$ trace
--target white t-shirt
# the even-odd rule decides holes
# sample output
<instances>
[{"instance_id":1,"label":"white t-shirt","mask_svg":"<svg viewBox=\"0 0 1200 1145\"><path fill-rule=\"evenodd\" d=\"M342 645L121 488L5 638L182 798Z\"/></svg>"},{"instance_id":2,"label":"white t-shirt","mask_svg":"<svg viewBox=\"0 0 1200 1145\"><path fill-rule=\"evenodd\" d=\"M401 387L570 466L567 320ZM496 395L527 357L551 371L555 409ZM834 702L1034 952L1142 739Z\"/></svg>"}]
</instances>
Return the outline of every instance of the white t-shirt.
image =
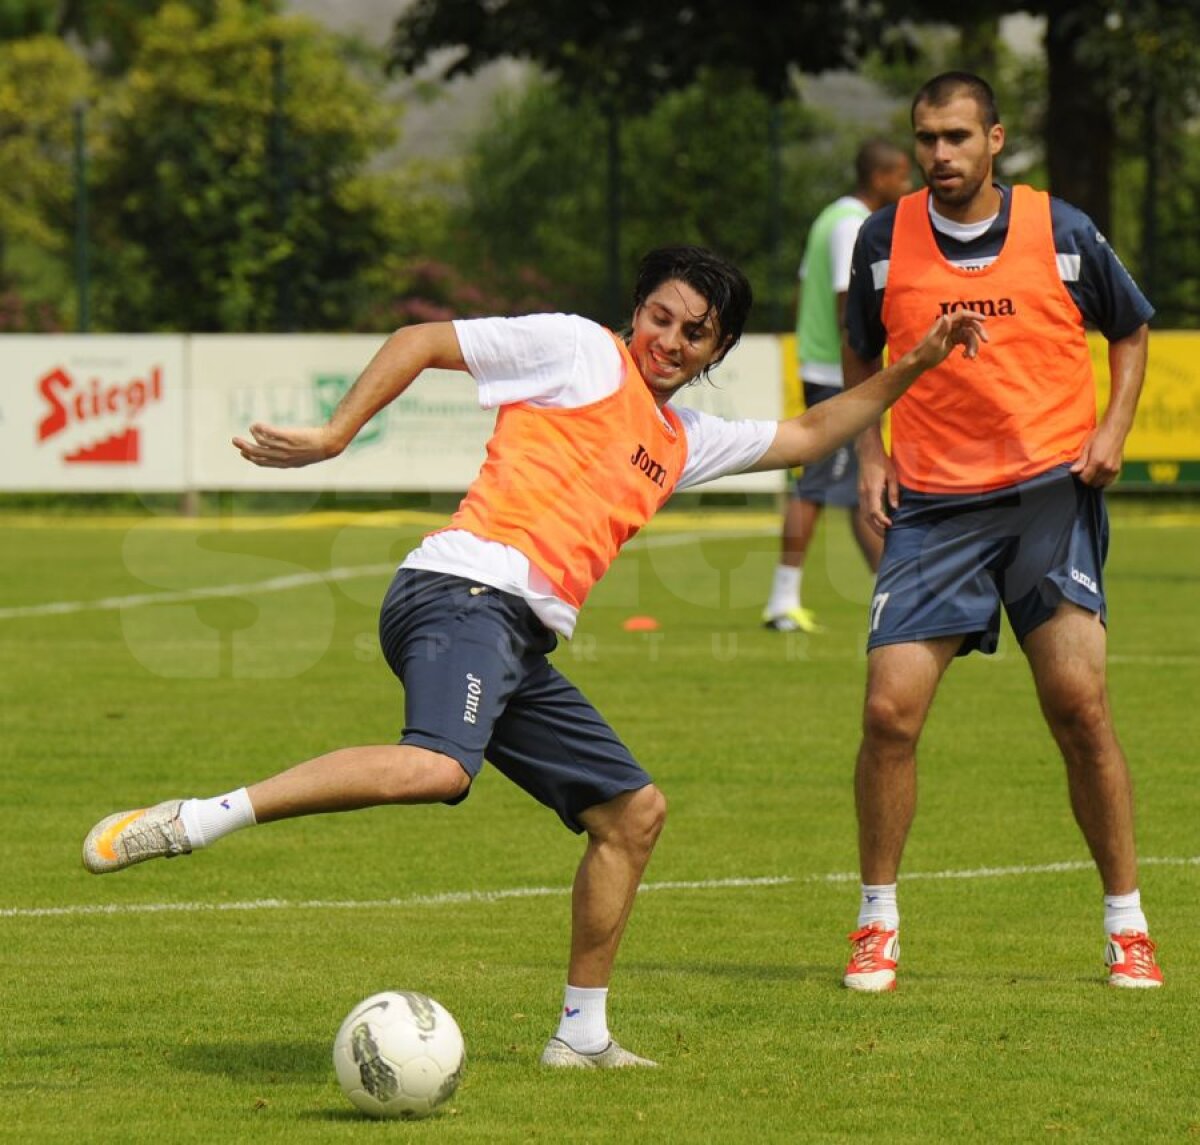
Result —
<instances>
[{"instance_id":1,"label":"white t-shirt","mask_svg":"<svg viewBox=\"0 0 1200 1145\"><path fill-rule=\"evenodd\" d=\"M830 208L854 208L854 213L843 216L834 223L828 235L831 275L830 287L834 296L848 292L851 275L852 258L859 230L871 212L862 200L853 195L841 196ZM804 381L836 388L845 387L841 363L803 362L802 373ZM800 265L799 276L802 284L807 274L807 260Z\"/></svg>"},{"instance_id":2,"label":"white t-shirt","mask_svg":"<svg viewBox=\"0 0 1200 1145\"><path fill-rule=\"evenodd\" d=\"M618 390L623 376L622 356L607 330L590 320L575 315L543 314L514 318L491 318L455 321L454 326L466 365L478 384L480 405L484 410L521 402L548 408L575 408L597 402ZM464 530L448 530L430 535L402 562L402 567L435 571L468 578L523 597L546 627L570 639L578 611L555 596L547 578L513 547L484 540ZM761 457L774 438L778 422L748 419L731 421L686 408L678 408L688 446L687 461L676 488L681 490L749 467Z\"/></svg>"}]
</instances>

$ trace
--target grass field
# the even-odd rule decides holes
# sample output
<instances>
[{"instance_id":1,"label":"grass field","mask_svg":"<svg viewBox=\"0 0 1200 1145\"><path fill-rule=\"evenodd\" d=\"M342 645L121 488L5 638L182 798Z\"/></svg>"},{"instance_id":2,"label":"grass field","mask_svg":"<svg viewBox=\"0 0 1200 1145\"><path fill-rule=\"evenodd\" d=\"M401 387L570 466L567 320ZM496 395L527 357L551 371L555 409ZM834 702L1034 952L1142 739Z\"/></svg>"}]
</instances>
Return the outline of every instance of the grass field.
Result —
<instances>
[{"instance_id":1,"label":"grass field","mask_svg":"<svg viewBox=\"0 0 1200 1145\"><path fill-rule=\"evenodd\" d=\"M1200 1138L1200 783L1200 624L1196 623L1200 514L1177 505L1168 515L1116 501L1110 566L1111 677L1116 715L1137 785L1143 895L1168 981L1160 992L1116 991L1103 986L1100 886L1068 809L1062 767L1039 717L1024 662L1010 639L995 658L960 661L946 678L922 747L920 806L901 885L905 946L900 989L892 996L853 996L838 985L858 902L851 779L864 668L860 647L870 584L838 519L823 528L806 577L806 597L831 630L813 639L765 633L756 624L775 555L774 517L664 515L594 593L575 642L555 654L655 774L672 807L613 980L609 1019L622 1042L663 1062L658 1072L548 1073L535 1065L562 996L570 880L581 844L548 813L490 771L462 807L381 809L247 830L191 858L96 879L79 866L81 837L101 814L173 796L223 791L338 745L394 739L402 700L374 644L375 612L388 572L423 529L410 518L195 523L6 517L0 563L0 794L8 852L0 901L0 1139L27 1142L466 1140L489 1142L1193 1140ZM358 1117L336 1088L329 1048L341 1018L359 998L387 987L428 991L455 1013L468 1043L469 1072L451 1105L427 1122L379 1124ZM630 614L657 616L658 633L623 632Z\"/></svg>"}]
</instances>

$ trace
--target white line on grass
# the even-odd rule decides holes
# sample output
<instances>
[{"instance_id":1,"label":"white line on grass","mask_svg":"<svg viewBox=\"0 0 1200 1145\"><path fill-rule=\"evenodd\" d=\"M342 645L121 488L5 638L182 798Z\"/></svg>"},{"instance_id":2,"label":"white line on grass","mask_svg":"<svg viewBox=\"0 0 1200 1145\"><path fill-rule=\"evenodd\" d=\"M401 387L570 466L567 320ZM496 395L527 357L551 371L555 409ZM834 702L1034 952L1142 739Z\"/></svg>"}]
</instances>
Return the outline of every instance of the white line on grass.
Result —
<instances>
[{"instance_id":1,"label":"white line on grass","mask_svg":"<svg viewBox=\"0 0 1200 1145\"><path fill-rule=\"evenodd\" d=\"M498 902L502 900L570 895L571 887L518 887L491 891L468 891L372 900L311 900L265 899L225 902L175 902L75 905L35 908L0 908L0 918L35 918L169 913L242 912L277 910L346 910L381 909ZM714 880L670 881L642 884L639 893L681 890L712 890L772 887L806 883L857 883L857 873L842 872L795 877L791 876L738 877ZM904 881L1019 877L1091 870L1093 863L1086 861L1066 861L1046 864L905 873ZM1184 857L1152 857L1138 859L1141 866L1200 866L1200 856Z\"/></svg>"},{"instance_id":2,"label":"white line on grass","mask_svg":"<svg viewBox=\"0 0 1200 1145\"><path fill-rule=\"evenodd\" d=\"M450 905L468 903L488 903L511 899L570 895L571 887L519 887L490 891L467 891L374 900L302 900L268 899L215 903L193 902L87 905L39 908L0 908L0 917L48 917L86 915L113 915L174 912L246 911L300 909L369 909ZM645 892L664 890L699 890L784 885L796 881L789 876L698 881L680 881L643 884L638 890Z\"/></svg>"},{"instance_id":3,"label":"white line on grass","mask_svg":"<svg viewBox=\"0 0 1200 1145\"><path fill-rule=\"evenodd\" d=\"M339 581L394 572L394 563L333 568L329 570L275 577L263 581L202 587L184 590L101 598L92 600L58 601L41 604L0 609L0 620L13 619L91 611L101 611L140 607L151 604L174 603L210 598L242 596L288 590L316 583Z\"/></svg>"},{"instance_id":4,"label":"white line on grass","mask_svg":"<svg viewBox=\"0 0 1200 1145\"><path fill-rule=\"evenodd\" d=\"M395 573L396 563L379 563L335 568L276 577L254 582L218 585L175 591L136 594L87 600L57 601L33 605L0 608L0 621L92 611L106 611L135 608L153 604L176 603L223 597L241 597L289 590L323 582L334 582ZM634 543L631 548L654 548L679 546L712 536L748 536L747 531L738 530L719 533L686 533L648 537Z\"/></svg>"}]
</instances>

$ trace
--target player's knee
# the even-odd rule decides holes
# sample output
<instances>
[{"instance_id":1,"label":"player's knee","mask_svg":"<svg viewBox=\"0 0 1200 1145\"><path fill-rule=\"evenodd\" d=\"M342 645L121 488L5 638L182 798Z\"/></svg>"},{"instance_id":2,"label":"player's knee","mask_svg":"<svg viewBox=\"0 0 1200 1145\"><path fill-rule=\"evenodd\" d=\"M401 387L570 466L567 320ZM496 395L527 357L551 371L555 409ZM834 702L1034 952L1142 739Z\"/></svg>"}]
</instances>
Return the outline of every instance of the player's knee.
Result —
<instances>
[{"instance_id":1,"label":"player's knee","mask_svg":"<svg viewBox=\"0 0 1200 1145\"><path fill-rule=\"evenodd\" d=\"M883 745L914 746L920 731L921 719L919 712L892 693L882 692L869 693L863 711L863 733L865 738L873 743Z\"/></svg>"},{"instance_id":2,"label":"player's knee","mask_svg":"<svg viewBox=\"0 0 1200 1145\"><path fill-rule=\"evenodd\" d=\"M1071 744L1083 752L1103 747L1113 734L1111 715L1105 695L1100 694L1061 696L1043 704L1044 713L1059 743Z\"/></svg>"},{"instance_id":3,"label":"player's knee","mask_svg":"<svg viewBox=\"0 0 1200 1145\"><path fill-rule=\"evenodd\" d=\"M446 793L442 798L449 799L455 799L466 794L471 784L471 778L455 760L446 759L446 764L440 774L440 780Z\"/></svg>"},{"instance_id":4,"label":"player's knee","mask_svg":"<svg viewBox=\"0 0 1200 1145\"><path fill-rule=\"evenodd\" d=\"M634 830L647 850L653 847L665 824L667 809L667 802L665 796L657 786L650 784L634 793L631 803L634 813Z\"/></svg>"},{"instance_id":5,"label":"player's knee","mask_svg":"<svg viewBox=\"0 0 1200 1145\"><path fill-rule=\"evenodd\" d=\"M380 803L422 803L454 800L465 794L471 784L471 778L456 759L438 752L409 745L399 745L395 759L387 766L381 768L377 781L380 788Z\"/></svg>"},{"instance_id":6,"label":"player's knee","mask_svg":"<svg viewBox=\"0 0 1200 1145\"><path fill-rule=\"evenodd\" d=\"M664 825L666 816L666 798L655 785L650 784L635 791L623 794L606 804L591 809L581 818L593 841L614 845L630 853L646 856L651 852Z\"/></svg>"}]
</instances>

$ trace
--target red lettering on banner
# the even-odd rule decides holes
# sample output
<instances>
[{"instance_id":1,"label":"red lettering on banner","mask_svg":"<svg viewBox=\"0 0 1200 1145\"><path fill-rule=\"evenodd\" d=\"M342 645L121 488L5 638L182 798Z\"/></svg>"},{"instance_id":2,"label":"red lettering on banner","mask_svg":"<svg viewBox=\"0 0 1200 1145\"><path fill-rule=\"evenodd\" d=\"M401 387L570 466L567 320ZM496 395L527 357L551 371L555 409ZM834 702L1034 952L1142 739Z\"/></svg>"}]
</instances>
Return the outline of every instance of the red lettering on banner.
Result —
<instances>
[{"instance_id":1,"label":"red lettering on banner","mask_svg":"<svg viewBox=\"0 0 1200 1145\"><path fill-rule=\"evenodd\" d=\"M51 413L42 420L38 427L38 440L42 441L64 429L68 422L66 408L53 391L60 388L70 389L72 381L63 369L59 368L41 379L38 385L39 391L51 407Z\"/></svg>"},{"instance_id":2,"label":"red lettering on banner","mask_svg":"<svg viewBox=\"0 0 1200 1145\"><path fill-rule=\"evenodd\" d=\"M49 410L37 425L37 440L42 443L74 424L86 423L98 418L123 415L127 426L149 405L163 399L162 366L154 366L146 378L135 378L125 383L106 383L95 377L81 384L61 365L43 376L36 384ZM137 431L131 429L124 433L114 433L91 447L84 447L64 459L70 461L136 461L138 457Z\"/></svg>"}]
</instances>

